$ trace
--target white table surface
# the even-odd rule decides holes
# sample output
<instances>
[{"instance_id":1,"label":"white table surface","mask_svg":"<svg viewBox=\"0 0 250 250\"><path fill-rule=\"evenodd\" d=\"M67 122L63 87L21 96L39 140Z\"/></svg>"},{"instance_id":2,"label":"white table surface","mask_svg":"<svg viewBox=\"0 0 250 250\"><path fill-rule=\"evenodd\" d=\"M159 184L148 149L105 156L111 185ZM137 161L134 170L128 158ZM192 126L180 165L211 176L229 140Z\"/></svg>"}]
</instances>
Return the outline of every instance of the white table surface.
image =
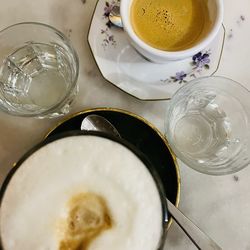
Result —
<instances>
[{"instance_id":1,"label":"white table surface","mask_svg":"<svg viewBox=\"0 0 250 250\"><path fill-rule=\"evenodd\" d=\"M146 102L136 100L105 81L101 76L92 57L87 41L87 33L96 0L7 0L1 0L0 16L1 18L0 29L12 24L25 21L35 21L49 24L69 35L80 58L80 73L78 82L80 89L76 102L72 108L71 113L89 108L100 107L112 107L126 109L144 117L154 124L163 132L164 114L168 101ZM221 177L207 176L194 171L180 162L181 180L181 194L180 209L215 240L226 250L250 250L250 167L235 174ZM250 49L249 40L250 12L250 0L231 1L225 0L225 7L226 16L224 22L227 31L224 51L220 68L217 74L228 76L241 82L250 89L250 67L249 63ZM36 143L40 141L51 126L55 124L61 119L43 120L28 118L13 117L0 112L0 181L2 181L13 163L18 160L20 156ZM177 249L182 250L197 249L174 223L169 231L165 249Z\"/></svg>"}]
</instances>

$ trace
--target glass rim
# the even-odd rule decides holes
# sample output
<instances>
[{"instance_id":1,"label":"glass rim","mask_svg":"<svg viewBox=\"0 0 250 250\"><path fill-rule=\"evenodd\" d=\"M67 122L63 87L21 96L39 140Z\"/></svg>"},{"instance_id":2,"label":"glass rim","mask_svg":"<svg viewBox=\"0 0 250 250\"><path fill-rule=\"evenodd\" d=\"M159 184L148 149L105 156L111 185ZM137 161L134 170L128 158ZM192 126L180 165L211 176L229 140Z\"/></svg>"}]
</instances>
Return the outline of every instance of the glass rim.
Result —
<instances>
[{"instance_id":1,"label":"glass rim","mask_svg":"<svg viewBox=\"0 0 250 250\"><path fill-rule=\"evenodd\" d=\"M171 101L178 93L182 92L182 90L186 88L187 89L192 84L198 83L206 79L222 79L228 81L229 81L236 86L237 86L243 90L249 93L250 93L250 90L241 83L240 82L235 80L228 77L217 75L210 75L212 76L208 76L198 77L193 79L188 82L176 91L176 92L172 97L170 100L171 103Z\"/></svg>"},{"instance_id":2,"label":"glass rim","mask_svg":"<svg viewBox=\"0 0 250 250\"><path fill-rule=\"evenodd\" d=\"M6 31L10 30L15 27L22 26L30 25L44 27L42 28L47 28L57 33L59 36L65 40L67 45L70 49L72 53L76 68L75 76L70 85L70 87L62 100L44 111L41 112L23 113L9 111L8 109L2 108L0 105L0 110L1 110L6 113L11 115L23 117L34 117L45 116L57 110L57 108L64 104L67 99L77 86L77 82L79 74L79 58L69 38L63 33L59 30L48 24L43 23L39 22L19 22L6 27L4 29L0 30L0 36L6 32Z\"/></svg>"}]
</instances>

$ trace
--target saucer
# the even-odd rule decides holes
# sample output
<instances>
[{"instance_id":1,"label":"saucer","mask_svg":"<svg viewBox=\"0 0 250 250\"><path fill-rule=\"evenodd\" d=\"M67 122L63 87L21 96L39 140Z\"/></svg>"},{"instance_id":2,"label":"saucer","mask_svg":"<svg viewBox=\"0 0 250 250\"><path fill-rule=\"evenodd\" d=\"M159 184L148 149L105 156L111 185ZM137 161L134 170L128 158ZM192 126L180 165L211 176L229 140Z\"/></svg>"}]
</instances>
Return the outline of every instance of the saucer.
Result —
<instances>
[{"instance_id":1,"label":"saucer","mask_svg":"<svg viewBox=\"0 0 250 250\"><path fill-rule=\"evenodd\" d=\"M95 114L103 116L115 126L123 139L127 140L145 154L148 159L155 167L162 181L166 195L171 202L177 206L178 206L180 198L180 177L178 164L175 157L169 147L168 143L162 134L151 124L143 118L136 115L130 112L117 109L107 108L97 108L83 111L72 115L61 122L46 135L46 138L60 133L75 130L80 130L82 120L88 115ZM172 219L169 222L168 226L170 226Z\"/></svg>"},{"instance_id":2,"label":"saucer","mask_svg":"<svg viewBox=\"0 0 250 250\"><path fill-rule=\"evenodd\" d=\"M101 73L106 80L127 93L141 100L159 100L170 99L175 92L185 83L197 77L208 76L215 74L219 67L222 54L225 37L225 28L222 26L217 36L208 48L190 58L179 61L171 61L165 64L157 64L148 61L137 52L130 44L123 29L116 27L109 22L108 16L115 3L115 0L99 0L95 8L91 22L88 35L88 41L94 58Z\"/></svg>"}]
</instances>

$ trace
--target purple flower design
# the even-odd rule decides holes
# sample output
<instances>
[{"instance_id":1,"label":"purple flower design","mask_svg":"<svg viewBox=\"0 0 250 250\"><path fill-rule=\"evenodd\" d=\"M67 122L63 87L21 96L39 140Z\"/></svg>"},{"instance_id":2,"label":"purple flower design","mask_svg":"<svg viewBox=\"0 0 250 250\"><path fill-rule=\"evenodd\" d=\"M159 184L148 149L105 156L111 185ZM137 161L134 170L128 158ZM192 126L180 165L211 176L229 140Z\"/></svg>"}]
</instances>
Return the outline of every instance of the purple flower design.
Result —
<instances>
[{"instance_id":1,"label":"purple flower design","mask_svg":"<svg viewBox=\"0 0 250 250\"><path fill-rule=\"evenodd\" d=\"M106 23L106 29L101 29L101 33L104 37L103 40L102 45L104 49L109 45L116 46L116 42L113 34L109 34L111 33L110 29L113 25L109 20L109 15L113 8L116 4L116 3L114 0L110 2L106 1L105 4L104 8L103 19L108 20Z\"/></svg>"},{"instance_id":2,"label":"purple flower design","mask_svg":"<svg viewBox=\"0 0 250 250\"><path fill-rule=\"evenodd\" d=\"M110 42L115 42L114 37L113 35L110 35L108 39L109 39Z\"/></svg>"},{"instance_id":3,"label":"purple flower design","mask_svg":"<svg viewBox=\"0 0 250 250\"><path fill-rule=\"evenodd\" d=\"M113 46L116 46L116 42L114 38L114 35L109 34L109 30L107 27L104 31L102 28L101 33L101 34L105 35L104 36L103 40L102 45L104 49L110 44Z\"/></svg>"},{"instance_id":4,"label":"purple flower design","mask_svg":"<svg viewBox=\"0 0 250 250\"><path fill-rule=\"evenodd\" d=\"M111 3L107 2L105 3L104 12L103 16L108 17L109 17L109 15L113 8L115 4L115 3L113 0Z\"/></svg>"},{"instance_id":5,"label":"purple flower design","mask_svg":"<svg viewBox=\"0 0 250 250\"><path fill-rule=\"evenodd\" d=\"M178 73L177 71L176 76L175 78L180 81L181 81L188 75L183 71L179 72Z\"/></svg>"},{"instance_id":6,"label":"purple flower design","mask_svg":"<svg viewBox=\"0 0 250 250\"><path fill-rule=\"evenodd\" d=\"M184 83L193 78L195 78L198 76L195 74L199 73L200 74L203 70L204 69L209 69L210 57L210 53L209 51L203 52L205 53L200 52L196 54L192 57L191 65L194 66L191 71L187 73L183 71L179 71L174 75L176 76L171 76L171 77L161 81L165 83L173 83L178 82L179 84Z\"/></svg>"},{"instance_id":7,"label":"purple flower design","mask_svg":"<svg viewBox=\"0 0 250 250\"><path fill-rule=\"evenodd\" d=\"M195 67L196 68L200 70L204 68L209 69L210 58L209 57L209 53L204 53L200 52L198 53L192 57L193 62L192 63Z\"/></svg>"},{"instance_id":8,"label":"purple flower design","mask_svg":"<svg viewBox=\"0 0 250 250\"><path fill-rule=\"evenodd\" d=\"M181 72L177 72L175 76L174 76L170 78L174 81L172 82L177 82L178 81L180 83L186 82L185 77L186 79L187 75L184 71L179 71Z\"/></svg>"},{"instance_id":9,"label":"purple flower design","mask_svg":"<svg viewBox=\"0 0 250 250\"><path fill-rule=\"evenodd\" d=\"M106 20L107 17L108 21L107 22L106 24L108 28L111 28L113 25L109 19L108 20L109 17L109 15L115 5L115 1L110 2L112 3L106 2L105 5L104 9L104 13L103 15Z\"/></svg>"}]
</instances>

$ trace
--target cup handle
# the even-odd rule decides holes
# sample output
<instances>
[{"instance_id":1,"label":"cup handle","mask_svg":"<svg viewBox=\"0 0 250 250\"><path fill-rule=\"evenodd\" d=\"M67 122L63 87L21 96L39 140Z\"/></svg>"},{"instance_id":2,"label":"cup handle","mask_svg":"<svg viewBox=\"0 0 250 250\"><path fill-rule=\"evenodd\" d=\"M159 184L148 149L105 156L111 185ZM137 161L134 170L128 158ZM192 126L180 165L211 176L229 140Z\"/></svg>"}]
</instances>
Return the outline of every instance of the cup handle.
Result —
<instances>
[{"instance_id":1,"label":"cup handle","mask_svg":"<svg viewBox=\"0 0 250 250\"><path fill-rule=\"evenodd\" d=\"M208 236L199 228L177 208L167 199L166 198L169 213L170 213L172 217L175 221L182 229L199 250L222 250L222 248L220 247Z\"/></svg>"}]
</instances>

